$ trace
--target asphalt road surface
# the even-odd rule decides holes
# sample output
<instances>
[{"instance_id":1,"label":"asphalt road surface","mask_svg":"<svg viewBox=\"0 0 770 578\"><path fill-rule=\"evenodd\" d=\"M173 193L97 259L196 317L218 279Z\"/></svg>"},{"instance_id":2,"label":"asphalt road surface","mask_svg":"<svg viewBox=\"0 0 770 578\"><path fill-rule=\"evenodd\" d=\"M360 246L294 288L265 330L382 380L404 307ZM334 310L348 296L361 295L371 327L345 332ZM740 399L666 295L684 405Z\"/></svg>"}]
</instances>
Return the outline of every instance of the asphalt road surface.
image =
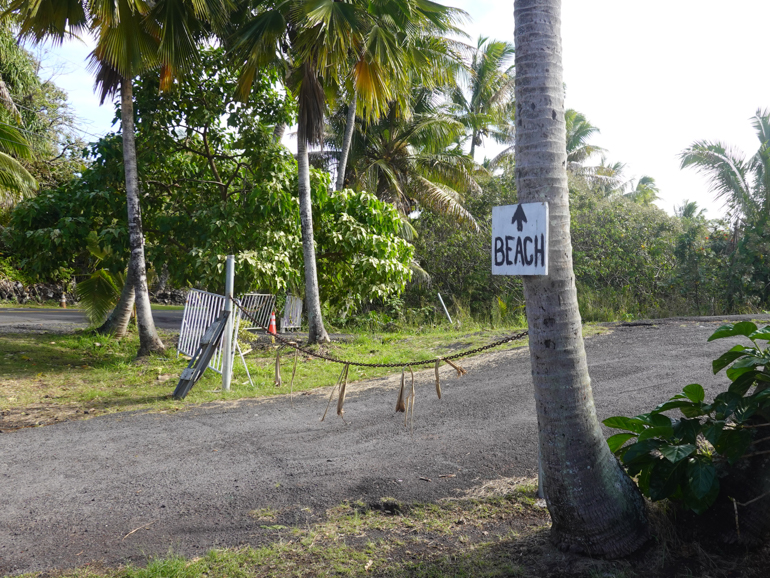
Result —
<instances>
[{"instance_id":1,"label":"asphalt road surface","mask_svg":"<svg viewBox=\"0 0 770 578\"><path fill-rule=\"evenodd\" d=\"M7 333L17 331L58 331L71 331L76 328L88 327L88 323L82 311L77 309L23 308L0 308L0 331ZM153 310L153 316L156 326L161 329L179 331L181 326L183 311L179 310Z\"/></svg>"},{"instance_id":2,"label":"asphalt road surface","mask_svg":"<svg viewBox=\"0 0 770 578\"><path fill-rule=\"evenodd\" d=\"M290 398L282 396L260 401L212 404L173 414L120 414L0 434L0 573L17 573L80 566L90 561L113 565L128 562L142 563L150 555L166 555L170 550L194 557L213 547L264 543L275 535L247 513L266 506L280 511L279 525L304 524L345 499L374 502L387 495L402 501L429 501L455 495L500 477L536 475L536 421L527 350L496 352L466 360L467 375L458 379L449 368L442 368L444 399L436 400L432 370L419 373L413 433L404 426L403 414L394 414L398 377L358 382L348 392L344 422L331 411L324 422L319 421L327 402L328 389ZM587 339L586 346L598 417L645 412L693 382L700 382L711 396L724 384L724 375L712 376L709 362L739 340L705 341L723 320L664 320L654 324L613 327L610 333Z\"/></svg>"}]
</instances>

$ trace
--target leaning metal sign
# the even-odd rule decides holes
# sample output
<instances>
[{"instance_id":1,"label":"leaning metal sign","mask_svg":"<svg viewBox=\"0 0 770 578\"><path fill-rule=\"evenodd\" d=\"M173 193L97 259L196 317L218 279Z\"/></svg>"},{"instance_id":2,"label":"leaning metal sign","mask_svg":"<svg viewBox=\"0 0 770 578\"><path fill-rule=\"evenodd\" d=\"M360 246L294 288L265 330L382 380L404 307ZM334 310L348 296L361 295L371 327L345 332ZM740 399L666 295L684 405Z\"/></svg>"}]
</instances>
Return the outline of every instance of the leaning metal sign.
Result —
<instances>
[{"instance_id":1,"label":"leaning metal sign","mask_svg":"<svg viewBox=\"0 0 770 578\"><path fill-rule=\"evenodd\" d=\"M549 212L547 202L492 207L492 275L548 275L548 236Z\"/></svg>"}]
</instances>

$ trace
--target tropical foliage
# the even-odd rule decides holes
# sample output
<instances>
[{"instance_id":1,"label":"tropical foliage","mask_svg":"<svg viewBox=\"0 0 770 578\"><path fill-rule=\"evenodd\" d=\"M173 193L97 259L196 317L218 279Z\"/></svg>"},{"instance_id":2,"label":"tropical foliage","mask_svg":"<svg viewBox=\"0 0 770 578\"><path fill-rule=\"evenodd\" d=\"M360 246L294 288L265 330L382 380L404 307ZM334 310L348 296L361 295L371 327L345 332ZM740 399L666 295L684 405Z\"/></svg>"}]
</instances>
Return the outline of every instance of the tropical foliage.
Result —
<instances>
[{"instance_id":1,"label":"tropical foliage","mask_svg":"<svg viewBox=\"0 0 770 578\"><path fill-rule=\"evenodd\" d=\"M470 157L474 159L476 147L483 145L485 138L490 138L499 143L509 143L514 139L515 129L513 124L514 112L513 99L514 77L514 68L512 63L514 52L513 44L506 42L494 40L481 36L467 61L465 69L458 83L448 91L453 113L466 129L466 137L470 142Z\"/></svg>"},{"instance_id":2,"label":"tropical foliage","mask_svg":"<svg viewBox=\"0 0 770 578\"><path fill-rule=\"evenodd\" d=\"M237 290L291 291L301 293L303 274L294 158L273 141L270 125L291 119L292 105L275 87L276 78L264 75L246 102L234 100L235 73L218 68L222 49L210 49L192 70L190 79L160 93L154 74L136 81L137 138L144 207L143 217L147 258L157 272L166 267L172 284L221 290L224 254L237 255ZM96 269L94 246L112 249L99 254L100 267L115 274L123 271L127 263L127 234L123 188L121 138L110 134L91 148L91 166L80 178L21 204L13 214L14 232L5 239L25 268L45 278L70 265L88 271ZM330 306L347 309L372 298L385 298L402 290L410 275L411 246L395 236L401 222L396 210L364 192L328 192L328 175L312 171L313 209L317 214L316 238L322 290L328 291Z\"/></svg>"},{"instance_id":3,"label":"tropical foliage","mask_svg":"<svg viewBox=\"0 0 770 578\"><path fill-rule=\"evenodd\" d=\"M704 389L700 384L686 385L682 391L650 412L633 417L616 416L604 420L604 425L626 431L610 436L608 443L613 452L619 457L629 473L636 478L642 492L654 501L668 498L682 503L685 508L702 513L716 501L725 478L741 470L735 465L741 460L768 453L761 444L768 442L761 427L770 421L770 370L770 350L761 344L770 340L770 326L760 329L752 322L722 325L710 336L709 341L740 336L747 338L751 345L736 345L712 362L714 375L725 369L730 386L707 404ZM665 413L678 410L683 416L672 419Z\"/></svg>"},{"instance_id":4,"label":"tropical foliage","mask_svg":"<svg viewBox=\"0 0 770 578\"><path fill-rule=\"evenodd\" d=\"M39 187L55 186L67 180L84 167L81 152L83 145L75 135L74 119L66 102L66 95L50 81L41 80L37 74L38 65L33 56L17 43L7 22L0 22L0 200L6 207L22 198L30 196Z\"/></svg>"},{"instance_id":5,"label":"tropical foliage","mask_svg":"<svg viewBox=\"0 0 770 578\"><path fill-rule=\"evenodd\" d=\"M355 187L375 192L379 198L394 205L404 217L418 209L428 209L451 216L455 221L477 227L474 218L463 206L463 196L479 192L475 163L454 144L464 130L463 124L453 117L445 106L434 104L432 91L416 90L409 111L403 111L394 105L388 113L373 124L360 126L354 135L350 155L350 183Z\"/></svg>"}]
</instances>

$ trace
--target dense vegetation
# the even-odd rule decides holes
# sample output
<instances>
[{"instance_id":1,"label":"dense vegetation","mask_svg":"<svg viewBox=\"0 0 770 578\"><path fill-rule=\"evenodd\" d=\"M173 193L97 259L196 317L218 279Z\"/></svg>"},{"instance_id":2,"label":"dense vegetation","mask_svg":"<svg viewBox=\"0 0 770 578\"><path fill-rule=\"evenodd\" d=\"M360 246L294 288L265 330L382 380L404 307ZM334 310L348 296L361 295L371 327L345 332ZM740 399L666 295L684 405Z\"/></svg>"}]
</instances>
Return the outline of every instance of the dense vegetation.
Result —
<instances>
[{"instance_id":1,"label":"dense vegetation","mask_svg":"<svg viewBox=\"0 0 770 578\"><path fill-rule=\"evenodd\" d=\"M416 54L433 54L441 66L424 67L398 83L414 87L382 108L356 113L349 146L344 143L351 95L342 85L326 102L325 153L312 155L311 179L316 259L324 309L334 323L436 316L438 291L456 312L494 323L522 320L525 305L519 278L492 277L489 264L491 207L516 202L511 150L479 165L472 157L484 139L513 142L512 45L482 38L464 54L442 34L452 29L447 20L418 38L400 39ZM304 275L297 184L297 163L277 138L297 119L297 103L284 67L276 61L254 77L244 100L243 81L224 47L204 50L182 78L160 91L160 78L153 68L134 82L136 132L146 252L151 278L162 278L173 286L221 290L223 254L237 255L237 289L303 293ZM729 150L720 143L695 142L682 156L682 165L706 172L728 205L724 220L706 220L695 203L686 203L671 217L653 204L659 192L652 178L625 179L622 164L593 159L606 152L596 144L598 129L577 111L566 112L574 262L582 314L585 320L623 319L681 314L720 314L764 309L770 299L767 229L766 112L758 111L754 123L761 141L758 153L749 160L735 159L735 175L727 175L715 159ZM119 275L128 265L129 246L121 137L113 132L86 147L73 136L73 119L61 90L36 76L36 63L15 41L8 23L0 31L0 127L9 132L0 143L23 143L0 151L10 159L3 167L0 251L2 277L30 281L64 282L103 269ZM334 192L331 180L344 147L350 146L341 180L349 190Z\"/></svg>"}]
</instances>

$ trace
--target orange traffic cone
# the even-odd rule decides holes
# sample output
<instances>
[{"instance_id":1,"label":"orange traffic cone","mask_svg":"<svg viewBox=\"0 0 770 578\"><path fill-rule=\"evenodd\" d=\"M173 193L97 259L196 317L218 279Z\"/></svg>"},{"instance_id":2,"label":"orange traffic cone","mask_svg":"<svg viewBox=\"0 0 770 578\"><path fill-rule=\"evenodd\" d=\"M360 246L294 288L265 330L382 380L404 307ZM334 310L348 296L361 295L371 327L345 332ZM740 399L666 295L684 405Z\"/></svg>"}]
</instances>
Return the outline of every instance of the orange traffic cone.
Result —
<instances>
[{"instance_id":1,"label":"orange traffic cone","mask_svg":"<svg viewBox=\"0 0 770 578\"><path fill-rule=\"evenodd\" d=\"M268 333L275 335L277 334L276 325L276 321L275 312L274 310L271 314L270 320L268 328Z\"/></svg>"}]
</instances>

